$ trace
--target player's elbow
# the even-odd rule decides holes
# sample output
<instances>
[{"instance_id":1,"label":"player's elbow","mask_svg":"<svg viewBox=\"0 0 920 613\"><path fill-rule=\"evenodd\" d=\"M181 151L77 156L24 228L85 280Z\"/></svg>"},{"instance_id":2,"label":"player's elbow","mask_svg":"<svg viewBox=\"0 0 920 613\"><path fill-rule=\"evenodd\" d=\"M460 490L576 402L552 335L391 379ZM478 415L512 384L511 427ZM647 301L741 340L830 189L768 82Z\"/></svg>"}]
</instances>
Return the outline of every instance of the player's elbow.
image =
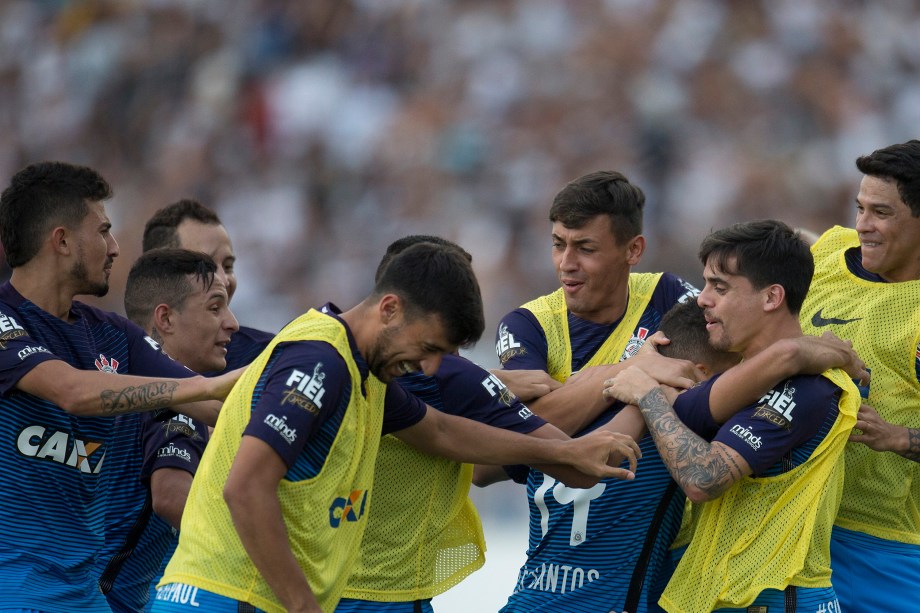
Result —
<instances>
[{"instance_id":1,"label":"player's elbow","mask_svg":"<svg viewBox=\"0 0 920 613\"><path fill-rule=\"evenodd\" d=\"M682 488L688 500L695 504L707 502L716 498L720 495L720 493L716 494L709 490L704 489L692 484L682 484Z\"/></svg>"}]
</instances>

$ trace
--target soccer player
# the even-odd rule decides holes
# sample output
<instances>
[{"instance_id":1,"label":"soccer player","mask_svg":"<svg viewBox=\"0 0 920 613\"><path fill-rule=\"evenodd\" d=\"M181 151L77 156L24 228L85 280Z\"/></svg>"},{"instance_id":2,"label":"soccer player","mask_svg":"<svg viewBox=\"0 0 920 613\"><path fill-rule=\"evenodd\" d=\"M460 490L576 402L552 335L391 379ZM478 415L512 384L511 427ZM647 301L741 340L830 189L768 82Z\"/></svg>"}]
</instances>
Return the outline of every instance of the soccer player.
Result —
<instances>
[{"instance_id":1,"label":"soccer player","mask_svg":"<svg viewBox=\"0 0 920 613\"><path fill-rule=\"evenodd\" d=\"M180 414L162 422L145 413L134 420L119 416L116 427L119 431L136 430L137 436L123 436L118 461L109 460L105 478L113 483L106 508L105 549L97 558L101 587L114 613L142 611L150 598L152 579L179 538L177 532L191 482L208 437L207 425ZM163 248L144 253L134 264L128 276L125 293L125 309L129 318L144 329L165 353L195 372L222 371L225 366L226 346L238 325L229 307L227 290L211 257L201 252Z\"/></svg>"},{"instance_id":2,"label":"soccer player","mask_svg":"<svg viewBox=\"0 0 920 613\"><path fill-rule=\"evenodd\" d=\"M789 611L840 610L830 579L829 550L830 533L843 485L842 453L859 407L859 392L843 370L829 370L820 375L801 375L789 378L719 426L712 413L710 401L718 376L676 397L673 408L658 383L638 365L618 372L605 392L639 407L665 463L690 500L701 504L692 539L659 603L668 612L735 611L766 608ZM706 284L697 301L704 309L711 343L716 348L740 353L748 362L777 340L802 338L798 314L812 277L813 261L807 244L784 223L769 220L737 225L713 233L702 242L700 253Z\"/></svg>"},{"instance_id":3,"label":"soccer player","mask_svg":"<svg viewBox=\"0 0 920 613\"><path fill-rule=\"evenodd\" d=\"M856 429L845 449L845 485L831 543L833 582L843 610L873 613L915 609L917 587L920 583L920 410L920 140L887 146L857 159L856 166L863 175L856 199L856 229L837 227L829 229L812 248L816 271L800 317L804 330L818 333L829 330L852 343L871 370L872 384L861 389L868 406L860 408Z\"/></svg>"},{"instance_id":4,"label":"soccer player","mask_svg":"<svg viewBox=\"0 0 920 613\"><path fill-rule=\"evenodd\" d=\"M432 611L430 599L458 583L483 565L485 548L480 520L468 495L473 466L426 454L389 435L381 440L374 475L375 492L373 512L369 515L357 562L336 612L341 613L400 611ZM547 438L568 438L560 431L533 414L496 376L460 356L446 354L433 378L418 372L395 379L401 386L436 409L514 431ZM436 236L414 235L397 240L389 246L375 276L379 278L392 257L414 244L428 242L453 248L468 258L472 258L456 244ZM634 441L623 439L636 450Z\"/></svg>"},{"instance_id":5,"label":"soccer player","mask_svg":"<svg viewBox=\"0 0 920 613\"><path fill-rule=\"evenodd\" d=\"M147 221L144 230L142 244L143 251L166 247L188 249L208 253L218 265L218 276L222 277L231 301L238 285L234 269L236 259L229 234L216 214L196 200L182 199L159 210ZM246 326L241 326L234 334L227 348L226 365L223 372L249 365L253 360L268 344L274 334Z\"/></svg>"},{"instance_id":6,"label":"soccer player","mask_svg":"<svg viewBox=\"0 0 920 613\"><path fill-rule=\"evenodd\" d=\"M570 435L592 431L611 419L610 401L602 396L603 382L623 367L619 362L636 354L644 342L656 331L663 314L676 304L694 299L697 289L670 273L631 273L631 268L638 264L646 246L641 227L645 198L642 190L617 171L592 172L569 183L556 195L549 214L552 225L552 256L561 287L551 294L535 299L505 316L498 327L496 350L505 370L542 370L564 385L527 404L533 411ZM666 550L679 525L683 502L675 498L657 508L670 479L649 436L639 442L643 459L635 481L606 480L587 490L573 489L536 469L515 478L526 479L530 512L530 536L527 559L504 611L599 611L623 606L631 583L641 586L643 604L653 580L666 556ZM691 361L667 359L653 352L630 359L662 364L672 372L671 383L686 389L702 376ZM492 467L477 467L475 482L482 486L500 477ZM662 551L644 563L643 550L649 547Z\"/></svg>"},{"instance_id":7,"label":"soccer player","mask_svg":"<svg viewBox=\"0 0 920 613\"><path fill-rule=\"evenodd\" d=\"M484 325L479 288L468 260L454 249L421 242L392 258L370 296L344 313L328 303L322 311L311 310L287 325L248 369L228 399L191 487L178 548L157 592L153 611L191 610L237 611L241 603L270 611L333 611L356 558L372 500L374 461L382 432L399 432L398 437L419 449L463 461L569 464L594 478L622 473L606 464L612 451L633 455L633 449L604 434L579 441L540 440L435 411L388 380L413 372L436 373L443 355L480 338Z\"/></svg>"},{"instance_id":8,"label":"soccer player","mask_svg":"<svg viewBox=\"0 0 920 613\"><path fill-rule=\"evenodd\" d=\"M39 162L18 171L0 197L0 238L13 274L9 282L0 287L0 353L4 418L0 430L0 551L0 609L31 609L54 613L110 611L93 572L93 559L102 546L102 525L105 501L98 491L110 445L116 443L115 416L122 413L172 407L213 420L220 403L240 373L213 379L198 377L163 354L144 332L126 319L74 300L78 294L105 295L112 264L119 252L103 202L112 195L108 184L95 170L59 162Z\"/></svg>"}]
</instances>

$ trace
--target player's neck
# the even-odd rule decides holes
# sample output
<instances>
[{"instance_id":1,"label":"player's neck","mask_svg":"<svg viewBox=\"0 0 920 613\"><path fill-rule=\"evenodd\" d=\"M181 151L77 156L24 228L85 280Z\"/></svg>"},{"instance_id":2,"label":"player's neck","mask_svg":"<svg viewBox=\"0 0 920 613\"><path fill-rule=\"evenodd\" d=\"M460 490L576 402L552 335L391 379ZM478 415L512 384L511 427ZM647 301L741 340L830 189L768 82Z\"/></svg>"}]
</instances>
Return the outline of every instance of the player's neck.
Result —
<instances>
[{"instance_id":1,"label":"player's neck","mask_svg":"<svg viewBox=\"0 0 920 613\"><path fill-rule=\"evenodd\" d=\"M60 283L50 274L42 274L31 270L28 264L13 270L10 280L11 285L25 298L46 312L65 321L69 318L74 296L68 284Z\"/></svg>"},{"instance_id":2,"label":"player's neck","mask_svg":"<svg viewBox=\"0 0 920 613\"><path fill-rule=\"evenodd\" d=\"M797 317L791 315L787 312L782 315L771 319L765 319L763 324L758 330L757 334L749 340L746 346L739 351L745 360L752 358L778 340L789 338L797 338L803 335L801 326Z\"/></svg>"}]
</instances>

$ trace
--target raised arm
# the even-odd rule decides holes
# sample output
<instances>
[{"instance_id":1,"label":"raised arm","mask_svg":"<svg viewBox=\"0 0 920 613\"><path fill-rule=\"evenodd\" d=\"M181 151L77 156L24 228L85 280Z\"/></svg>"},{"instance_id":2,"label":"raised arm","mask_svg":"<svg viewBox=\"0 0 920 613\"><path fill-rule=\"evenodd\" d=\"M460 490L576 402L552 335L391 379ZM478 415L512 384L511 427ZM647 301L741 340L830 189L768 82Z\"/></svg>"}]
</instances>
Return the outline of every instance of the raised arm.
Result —
<instances>
[{"instance_id":1,"label":"raised arm","mask_svg":"<svg viewBox=\"0 0 920 613\"><path fill-rule=\"evenodd\" d=\"M656 353L649 353L635 356L626 361L615 364L589 367L580 371L568 379L563 386L527 404L533 411L571 436L580 431L592 422L610 405L611 401L604 396L605 381L630 365L635 364L641 365L644 370L654 371L666 384L683 389L690 387L703 375L691 361L667 358Z\"/></svg>"},{"instance_id":2,"label":"raised arm","mask_svg":"<svg viewBox=\"0 0 920 613\"><path fill-rule=\"evenodd\" d=\"M631 478L632 473L606 464L614 452L635 461L638 450L631 438L604 431L597 431L576 439L542 439L488 426L465 418L449 415L428 407L424 418L414 426L392 433L407 443L425 452L462 462L497 465L510 464L545 465L561 464L573 467L588 479L574 486L585 487L588 482L595 483L602 478Z\"/></svg>"},{"instance_id":3,"label":"raised arm","mask_svg":"<svg viewBox=\"0 0 920 613\"><path fill-rule=\"evenodd\" d=\"M608 394L639 408L660 453L672 476L692 502L703 502L717 498L743 477L752 474L752 469L745 459L730 447L718 442L708 443L681 422L657 381L636 366L620 372L611 383Z\"/></svg>"},{"instance_id":4,"label":"raised arm","mask_svg":"<svg viewBox=\"0 0 920 613\"><path fill-rule=\"evenodd\" d=\"M195 413L200 409L206 414L191 414L195 418L212 417L203 421L213 422L215 404L194 404L187 407L179 407L187 403L198 403L202 401L223 400L243 370L233 371L219 377L209 378L198 376L187 378L164 379L79 370L60 360L49 360L38 365L22 377L16 385L17 389L54 403L67 412L78 415L112 415L174 407L178 410L188 409Z\"/></svg>"}]
</instances>

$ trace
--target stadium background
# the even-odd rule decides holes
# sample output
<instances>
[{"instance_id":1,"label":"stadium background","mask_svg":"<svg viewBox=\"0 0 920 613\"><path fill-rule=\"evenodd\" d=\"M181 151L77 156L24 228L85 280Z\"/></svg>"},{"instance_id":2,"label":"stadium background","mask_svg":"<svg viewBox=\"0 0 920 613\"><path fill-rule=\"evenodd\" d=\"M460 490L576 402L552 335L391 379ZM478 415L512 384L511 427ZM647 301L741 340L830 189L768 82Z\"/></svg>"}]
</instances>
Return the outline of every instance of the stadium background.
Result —
<instances>
[{"instance_id":1,"label":"stadium background","mask_svg":"<svg viewBox=\"0 0 920 613\"><path fill-rule=\"evenodd\" d=\"M619 169L645 189L648 199L644 228L650 244L639 270L669 270L700 283L695 248L708 229L752 218L775 217L815 231L852 221L858 176L855 156L920 135L920 4L910 1L737 0L252 0L0 0L0 175L7 178L30 161L57 159L94 166L112 183L116 195L108 207L122 251L102 306L120 312L125 276L139 250L142 224L157 208L183 197L195 197L218 212L234 238L240 284L233 306L241 323L274 331L305 308L330 300L348 308L367 293L378 258L389 241L409 233L435 233L457 241L473 254L487 309L487 335L469 355L487 368L496 364L491 341L498 318L527 299L554 289L546 215L553 195L565 181L595 169ZM474 494L485 519L491 554L488 567L438 601L441 612L495 609L511 589L526 537L524 493L501 487Z\"/></svg>"}]
</instances>

